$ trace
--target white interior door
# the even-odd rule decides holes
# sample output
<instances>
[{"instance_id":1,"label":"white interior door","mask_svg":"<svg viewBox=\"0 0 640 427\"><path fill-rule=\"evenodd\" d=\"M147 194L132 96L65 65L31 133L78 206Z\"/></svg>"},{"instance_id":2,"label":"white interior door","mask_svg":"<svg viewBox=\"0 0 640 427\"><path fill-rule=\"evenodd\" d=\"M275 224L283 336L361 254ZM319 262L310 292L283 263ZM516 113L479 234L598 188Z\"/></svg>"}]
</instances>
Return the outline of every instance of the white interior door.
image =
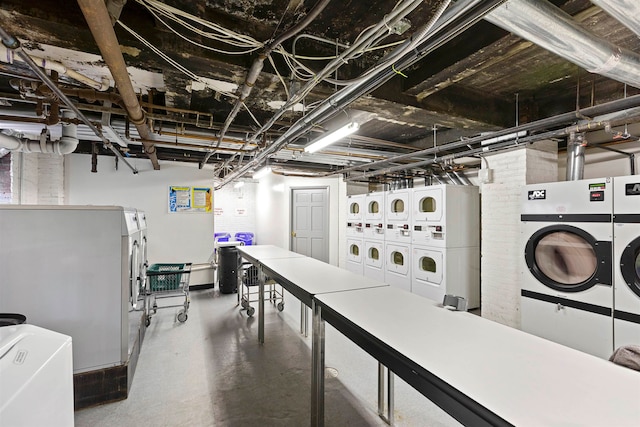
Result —
<instances>
[{"instance_id":1,"label":"white interior door","mask_svg":"<svg viewBox=\"0 0 640 427\"><path fill-rule=\"evenodd\" d=\"M329 190L326 186L321 188L292 188L291 197L291 250L295 252L329 263L329 257Z\"/></svg>"}]
</instances>

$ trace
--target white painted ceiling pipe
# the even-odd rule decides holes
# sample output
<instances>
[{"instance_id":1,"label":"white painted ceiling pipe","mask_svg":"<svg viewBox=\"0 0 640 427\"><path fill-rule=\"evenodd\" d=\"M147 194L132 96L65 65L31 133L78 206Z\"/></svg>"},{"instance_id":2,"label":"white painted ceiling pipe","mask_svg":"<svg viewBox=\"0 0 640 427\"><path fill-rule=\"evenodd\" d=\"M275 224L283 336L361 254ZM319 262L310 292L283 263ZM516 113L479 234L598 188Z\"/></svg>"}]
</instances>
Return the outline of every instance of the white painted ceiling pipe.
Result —
<instances>
[{"instance_id":1,"label":"white painted ceiling pipe","mask_svg":"<svg viewBox=\"0 0 640 427\"><path fill-rule=\"evenodd\" d=\"M77 125L73 123L62 122L62 135L59 140L53 141L48 140L48 134L43 133L40 140L35 140L24 137L21 133L8 130L0 132L0 148L4 148L8 150L29 153L44 153L64 155L74 152L79 142L77 135ZM76 115L71 111L65 109L62 113L62 119L75 119Z\"/></svg>"}]
</instances>

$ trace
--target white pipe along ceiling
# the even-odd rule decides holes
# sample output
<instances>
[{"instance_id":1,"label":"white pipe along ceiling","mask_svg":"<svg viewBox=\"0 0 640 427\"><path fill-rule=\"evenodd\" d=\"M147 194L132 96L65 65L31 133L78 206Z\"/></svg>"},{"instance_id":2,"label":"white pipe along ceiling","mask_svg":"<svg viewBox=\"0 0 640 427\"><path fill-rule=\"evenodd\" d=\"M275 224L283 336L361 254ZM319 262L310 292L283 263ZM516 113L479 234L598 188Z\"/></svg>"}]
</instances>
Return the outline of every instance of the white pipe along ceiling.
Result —
<instances>
[{"instance_id":1,"label":"white pipe along ceiling","mask_svg":"<svg viewBox=\"0 0 640 427\"><path fill-rule=\"evenodd\" d=\"M192 162L210 170L218 188L249 175L268 163L274 173L316 177L340 175L351 181L395 182L416 177L466 184L465 169L479 166L478 154L516 147L550 137L558 139L560 148L581 155L592 146L636 139L640 131L640 0L376 0L344 3L326 0L286 0L275 2L224 0L120 0L67 2L63 9L56 0L4 0L0 6L0 156L13 151L117 156L126 163L128 158L147 158L157 170L162 161ZM358 131L314 153L305 152L305 146L348 123L358 123Z\"/></svg>"}]
</instances>

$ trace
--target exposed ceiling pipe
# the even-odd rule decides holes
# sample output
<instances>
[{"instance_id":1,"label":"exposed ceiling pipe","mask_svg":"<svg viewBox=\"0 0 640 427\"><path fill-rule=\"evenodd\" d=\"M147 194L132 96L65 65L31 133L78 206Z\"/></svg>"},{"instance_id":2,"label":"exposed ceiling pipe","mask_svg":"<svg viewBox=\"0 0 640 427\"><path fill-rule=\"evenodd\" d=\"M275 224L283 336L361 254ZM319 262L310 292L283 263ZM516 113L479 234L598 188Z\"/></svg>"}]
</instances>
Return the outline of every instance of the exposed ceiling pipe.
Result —
<instances>
[{"instance_id":1,"label":"exposed ceiling pipe","mask_svg":"<svg viewBox=\"0 0 640 427\"><path fill-rule=\"evenodd\" d=\"M578 133L572 132L567 142L567 154L566 177L566 181L573 181L583 179L585 160L585 151L587 144L585 133Z\"/></svg>"},{"instance_id":2,"label":"exposed ceiling pipe","mask_svg":"<svg viewBox=\"0 0 640 427\"><path fill-rule=\"evenodd\" d=\"M309 13L305 17L304 19L285 32L268 45L265 48L254 61L243 84L238 90L238 96L232 109L224 123L219 135L219 140L215 148L217 149L222 141L229 127L237 115L244 102L249 96L263 68L264 61L271 53L273 49L308 26L322 11L328 5L331 0L319 0ZM207 154L200 165L200 169L207 162L215 150Z\"/></svg>"},{"instance_id":3,"label":"exposed ceiling pipe","mask_svg":"<svg viewBox=\"0 0 640 427\"><path fill-rule=\"evenodd\" d=\"M481 154L486 155L487 151L492 152L511 148L515 148L543 140L566 137L573 133L577 133L604 129L609 126L618 126L628 123L640 121L640 117L632 118L626 118L616 121L600 121L596 120L585 123L521 138L517 140L504 141L499 143L493 144L488 147L482 146L471 147L471 144L464 144L464 146L469 146L469 149L444 156L439 159L434 158L416 162L409 164L390 167L367 172L355 173L345 179L347 181L357 181L366 180L372 177L420 167L425 167L433 164L443 159L452 160L457 158L473 156ZM319 177L324 177L337 174L344 174L344 169L339 171L321 174ZM456 143L444 146L449 148ZM436 146L435 151L441 148Z\"/></svg>"},{"instance_id":4,"label":"exposed ceiling pipe","mask_svg":"<svg viewBox=\"0 0 640 427\"><path fill-rule=\"evenodd\" d=\"M473 185L466 175L461 171L458 171L454 170L453 173L461 182L464 185Z\"/></svg>"},{"instance_id":5,"label":"exposed ceiling pipe","mask_svg":"<svg viewBox=\"0 0 640 427\"><path fill-rule=\"evenodd\" d=\"M400 161L411 160L417 157L438 154L470 145L478 144L489 138L499 137L522 132L527 132L542 131L575 122L579 115L593 117L634 108L640 106L640 94L617 100L582 109L579 113L574 111L550 117L494 132L489 135L483 135L450 142L416 152L391 157L387 159L363 165L354 166L347 168L341 169L339 173L346 173L355 171L366 168L373 168ZM569 133L557 135L553 132L544 138L556 136L567 136ZM326 175L334 174L332 171ZM406 168L411 165L405 165Z\"/></svg>"},{"instance_id":6,"label":"exposed ceiling pipe","mask_svg":"<svg viewBox=\"0 0 640 427\"><path fill-rule=\"evenodd\" d=\"M78 108L59 88L47 75L43 70L38 67L21 46L19 41L14 37L7 33L4 28L0 27L0 35L3 45L10 49L15 50L22 59L36 74L57 96L68 108L100 138L106 147L110 149L116 156L123 160L126 165L131 169L135 175L139 172L125 160L122 155L102 133Z\"/></svg>"},{"instance_id":7,"label":"exposed ceiling pipe","mask_svg":"<svg viewBox=\"0 0 640 427\"><path fill-rule=\"evenodd\" d=\"M60 139L55 141L50 140L48 131L44 128L39 140L34 140L24 137L21 133L10 131L4 131L0 132L0 147L13 151L29 153L44 153L64 155L72 153L76 149L79 142L77 135L77 125L71 121L77 117L72 111L64 110L62 114L63 119L68 119L70 122L63 122L62 127L62 135Z\"/></svg>"},{"instance_id":8,"label":"exposed ceiling pipe","mask_svg":"<svg viewBox=\"0 0 640 427\"><path fill-rule=\"evenodd\" d=\"M105 4L102 0L77 0L104 60L110 70L123 101L124 106L131 121L136 127L143 141L144 150L150 159L155 170L160 169L154 145L151 141L153 139L151 131L146 121L145 114L140 105L130 79L118 41L112 26L110 17Z\"/></svg>"},{"instance_id":9,"label":"exposed ceiling pipe","mask_svg":"<svg viewBox=\"0 0 640 427\"><path fill-rule=\"evenodd\" d=\"M599 74L618 81L640 88L640 55L615 45L594 35L581 26L567 13L545 0L510 0L486 16L486 20L568 60L592 73ZM637 15L632 15L628 18L637 20Z\"/></svg>"},{"instance_id":10,"label":"exposed ceiling pipe","mask_svg":"<svg viewBox=\"0 0 640 427\"><path fill-rule=\"evenodd\" d=\"M640 21L638 18L640 15L640 3L636 0L591 0L591 2L598 6L610 15L630 29L640 38Z\"/></svg>"},{"instance_id":11,"label":"exposed ceiling pipe","mask_svg":"<svg viewBox=\"0 0 640 427\"><path fill-rule=\"evenodd\" d=\"M248 144L254 142L265 132L270 129L283 114L291 107L304 98L301 94L307 93L323 79L342 66L347 59L380 35L380 31L384 31L388 28L407 15L421 4L421 0L400 1L395 8L376 25L368 30L347 49L326 65L324 69L316 74L316 78L310 81L294 95L276 112L273 117L247 140ZM294 124L294 130L290 129L284 134L300 136L313 127L322 120L317 120L312 123L308 121L310 116L317 117L317 107L312 113L304 117ZM288 142L282 136L267 148L267 154L263 151L260 155L262 160L273 151L277 151ZM322 119L325 120L343 109L358 97L354 98L339 109L337 105L330 104L328 115ZM325 108L328 101L334 98L334 95L320 105L323 114L328 113ZM220 169L226 168L235 157L232 157L224 163ZM359 82L361 84L374 77L372 76ZM404 43L403 47L410 43ZM395 71L389 77L393 77Z\"/></svg>"},{"instance_id":12,"label":"exposed ceiling pipe","mask_svg":"<svg viewBox=\"0 0 640 427\"><path fill-rule=\"evenodd\" d=\"M110 81L108 78L104 78L99 82L88 77L67 67L61 63L37 56L28 54L31 59L39 66L44 69L50 71L55 71L62 75L66 75L70 78L99 91L104 91L110 88ZM12 64L17 61L24 63L24 62L20 56L16 56L14 51L0 44L0 61L10 64Z\"/></svg>"},{"instance_id":13,"label":"exposed ceiling pipe","mask_svg":"<svg viewBox=\"0 0 640 427\"><path fill-rule=\"evenodd\" d=\"M305 133L317 123L332 117L354 101L385 83L393 77L400 71L416 63L428 53L441 46L464 31L505 0L469 0L456 2L435 24L431 32L415 48L395 62L395 66L382 68L364 80L346 87L325 100L310 113L295 123L285 133L248 163L229 174L215 188L220 188L261 163L273 153ZM414 40L408 40L388 55L397 56L393 53L404 49L405 45L414 44Z\"/></svg>"}]
</instances>

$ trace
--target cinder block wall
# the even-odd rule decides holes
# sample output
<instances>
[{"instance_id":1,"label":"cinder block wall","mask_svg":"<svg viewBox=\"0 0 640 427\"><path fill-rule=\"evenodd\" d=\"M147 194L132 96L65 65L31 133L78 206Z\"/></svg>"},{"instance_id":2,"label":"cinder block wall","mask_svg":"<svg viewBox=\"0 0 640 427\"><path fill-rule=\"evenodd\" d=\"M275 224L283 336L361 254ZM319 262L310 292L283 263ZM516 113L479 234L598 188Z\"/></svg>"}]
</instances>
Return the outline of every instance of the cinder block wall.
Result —
<instances>
[{"instance_id":1,"label":"cinder block wall","mask_svg":"<svg viewBox=\"0 0 640 427\"><path fill-rule=\"evenodd\" d=\"M486 157L482 164L483 169L490 168L493 172L492 182L481 184L481 234L481 294L482 316L506 325L520 328L520 305L522 250L520 230L520 199L523 186L527 184L556 181L558 176L557 143L550 141L543 141L526 148L498 153Z\"/></svg>"}]
</instances>

